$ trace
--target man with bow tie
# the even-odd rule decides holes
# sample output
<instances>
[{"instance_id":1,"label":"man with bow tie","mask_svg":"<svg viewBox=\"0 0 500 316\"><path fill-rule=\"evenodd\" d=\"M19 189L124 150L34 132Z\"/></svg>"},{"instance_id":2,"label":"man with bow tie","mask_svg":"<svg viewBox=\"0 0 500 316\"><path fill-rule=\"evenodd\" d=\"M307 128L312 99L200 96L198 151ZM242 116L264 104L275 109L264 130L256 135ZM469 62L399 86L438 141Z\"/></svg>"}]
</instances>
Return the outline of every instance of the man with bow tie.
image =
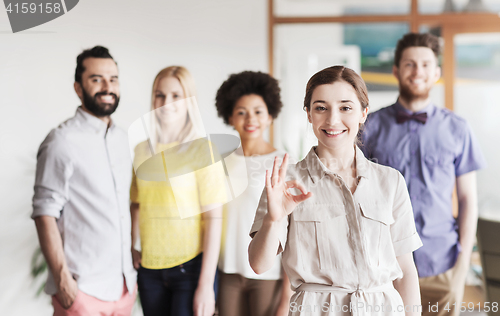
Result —
<instances>
[{"instance_id":1,"label":"man with bow tie","mask_svg":"<svg viewBox=\"0 0 500 316\"><path fill-rule=\"evenodd\" d=\"M463 296L466 273L468 269L476 231L478 207L477 202L476 170L485 167L485 160L467 122L449 110L437 107L430 99L429 92L440 77L441 70L438 64L440 49L439 39L431 34L409 33L399 40L395 53L393 72L399 83L399 96L395 104L381 109L369 115L362 135L363 149L366 156L381 164L387 165L397 169L404 175L411 198L417 230L424 246L414 252L414 259L419 275L423 315L459 315ZM458 219L452 216L452 192L456 184L458 203Z\"/></svg>"}]
</instances>

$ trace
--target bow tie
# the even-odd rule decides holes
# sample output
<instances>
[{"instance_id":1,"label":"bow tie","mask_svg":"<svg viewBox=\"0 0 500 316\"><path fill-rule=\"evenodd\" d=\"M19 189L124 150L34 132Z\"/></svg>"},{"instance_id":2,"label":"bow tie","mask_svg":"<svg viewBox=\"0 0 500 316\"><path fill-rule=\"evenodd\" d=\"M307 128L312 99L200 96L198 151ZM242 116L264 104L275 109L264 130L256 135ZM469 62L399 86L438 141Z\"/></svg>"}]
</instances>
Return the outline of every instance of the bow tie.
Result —
<instances>
[{"instance_id":1,"label":"bow tie","mask_svg":"<svg viewBox=\"0 0 500 316\"><path fill-rule=\"evenodd\" d=\"M403 111L398 111L396 116L397 120L397 123L400 124L405 122L409 120L414 120L423 124L425 124L427 120L427 113L423 112L424 113L412 114L408 114L407 112Z\"/></svg>"}]
</instances>

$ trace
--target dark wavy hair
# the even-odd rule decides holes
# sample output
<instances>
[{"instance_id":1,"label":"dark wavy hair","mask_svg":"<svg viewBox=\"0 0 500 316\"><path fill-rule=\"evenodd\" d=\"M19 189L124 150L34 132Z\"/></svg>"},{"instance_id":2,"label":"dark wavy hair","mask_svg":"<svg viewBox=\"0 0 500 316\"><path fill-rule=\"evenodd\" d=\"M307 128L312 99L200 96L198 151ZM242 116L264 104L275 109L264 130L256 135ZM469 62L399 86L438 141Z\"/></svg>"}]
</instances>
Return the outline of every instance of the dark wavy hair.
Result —
<instances>
[{"instance_id":1,"label":"dark wavy hair","mask_svg":"<svg viewBox=\"0 0 500 316\"><path fill-rule=\"evenodd\" d=\"M110 54L108 49L102 46L96 46L92 48L84 50L84 51L77 56L77 64L75 72L75 82L77 82L81 84L81 80L83 72L85 71L85 67L83 65L84 60L88 58L109 58L113 60L114 61L113 57Z\"/></svg>"},{"instance_id":2,"label":"dark wavy hair","mask_svg":"<svg viewBox=\"0 0 500 316\"><path fill-rule=\"evenodd\" d=\"M266 73L249 71L245 71L235 74L231 74L227 80L223 82L216 94L216 106L219 117L223 118L224 122L229 125L229 119L232 115L234 107L238 100L244 96L253 94L261 96L267 107L269 114L274 118L276 118L280 112L282 105L280 94L280 88L276 79Z\"/></svg>"},{"instance_id":3,"label":"dark wavy hair","mask_svg":"<svg viewBox=\"0 0 500 316\"><path fill-rule=\"evenodd\" d=\"M394 63L395 67L399 67L403 52L406 48L413 47L423 47L430 48L433 52L437 60L441 52L441 48L439 38L429 33L421 33L423 34L415 33L407 33L398 41L395 52Z\"/></svg>"}]
</instances>

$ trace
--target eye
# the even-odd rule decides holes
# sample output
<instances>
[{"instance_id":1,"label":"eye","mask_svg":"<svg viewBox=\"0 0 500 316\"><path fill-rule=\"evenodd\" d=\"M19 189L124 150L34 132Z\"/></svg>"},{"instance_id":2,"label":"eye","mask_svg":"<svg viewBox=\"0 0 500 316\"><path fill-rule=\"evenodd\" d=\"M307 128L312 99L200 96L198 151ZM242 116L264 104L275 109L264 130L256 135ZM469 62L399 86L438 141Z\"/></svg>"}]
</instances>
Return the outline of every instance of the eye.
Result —
<instances>
[{"instance_id":1,"label":"eye","mask_svg":"<svg viewBox=\"0 0 500 316\"><path fill-rule=\"evenodd\" d=\"M94 78L93 77L92 82L97 83L101 82L102 81L101 78Z\"/></svg>"},{"instance_id":2,"label":"eye","mask_svg":"<svg viewBox=\"0 0 500 316\"><path fill-rule=\"evenodd\" d=\"M155 98L165 98L165 95L161 94L157 94L156 93Z\"/></svg>"},{"instance_id":3,"label":"eye","mask_svg":"<svg viewBox=\"0 0 500 316\"><path fill-rule=\"evenodd\" d=\"M118 82L118 78L113 78L109 81L113 83L117 83Z\"/></svg>"},{"instance_id":4,"label":"eye","mask_svg":"<svg viewBox=\"0 0 500 316\"><path fill-rule=\"evenodd\" d=\"M179 94L175 94L174 92L173 97L175 99L181 98L180 97L180 95Z\"/></svg>"},{"instance_id":5,"label":"eye","mask_svg":"<svg viewBox=\"0 0 500 316\"><path fill-rule=\"evenodd\" d=\"M315 109L317 111L325 111L326 109L326 107L322 106L316 106Z\"/></svg>"},{"instance_id":6,"label":"eye","mask_svg":"<svg viewBox=\"0 0 500 316\"><path fill-rule=\"evenodd\" d=\"M261 114L263 112L259 111L254 112L257 114Z\"/></svg>"},{"instance_id":7,"label":"eye","mask_svg":"<svg viewBox=\"0 0 500 316\"><path fill-rule=\"evenodd\" d=\"M238 110L237 115L245 115L245 112L243 111L239 111Z\"/></svg>"},{"instance_id":8,"label":"eye","mask_svg":"<svg viewBox=\"0 0 500 316\"><path fill-rule=\"evenodd\" d=\"M351 109L351 107L347 106L342 106L341 109L341 111L350 111Z\"/></svg>"}]
</instances>

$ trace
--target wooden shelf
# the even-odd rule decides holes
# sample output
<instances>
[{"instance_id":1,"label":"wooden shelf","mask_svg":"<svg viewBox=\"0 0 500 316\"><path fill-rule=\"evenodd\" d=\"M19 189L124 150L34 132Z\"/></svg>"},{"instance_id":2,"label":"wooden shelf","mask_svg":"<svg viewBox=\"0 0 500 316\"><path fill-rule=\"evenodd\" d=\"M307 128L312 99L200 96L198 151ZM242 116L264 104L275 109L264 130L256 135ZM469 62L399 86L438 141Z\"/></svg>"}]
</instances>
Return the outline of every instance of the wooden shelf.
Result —
<instances>
[{"instance_id":1,"label":"wooden shelf","mask_svg":"<svg viewBox=\"0 0 500 316\"><path fill-rule=\"evenodd\" d=\"M444 40L443 55L442 64L443 70L442 74L445 88L445 107L453 111L454 105L455 60L453 39L455 35L462 33L477 33L500 32L500 15L495 13L467 13L463 12L435 14L435 15L418 13L418 0L411 0L411 9L409 14L397 15L357 15L335 16L296 16L286 17L274 15L274 11L273 0L268 0L268 19L269 23L268 32L268 58L269 72L272 76L273 71L274 45L274 26L280 24L290 24L331 23L384 23L399 22L408 23L412 32L418 32L421 25L436 26L441 28L441 34Z\"/></svg>"}]
</instances>

